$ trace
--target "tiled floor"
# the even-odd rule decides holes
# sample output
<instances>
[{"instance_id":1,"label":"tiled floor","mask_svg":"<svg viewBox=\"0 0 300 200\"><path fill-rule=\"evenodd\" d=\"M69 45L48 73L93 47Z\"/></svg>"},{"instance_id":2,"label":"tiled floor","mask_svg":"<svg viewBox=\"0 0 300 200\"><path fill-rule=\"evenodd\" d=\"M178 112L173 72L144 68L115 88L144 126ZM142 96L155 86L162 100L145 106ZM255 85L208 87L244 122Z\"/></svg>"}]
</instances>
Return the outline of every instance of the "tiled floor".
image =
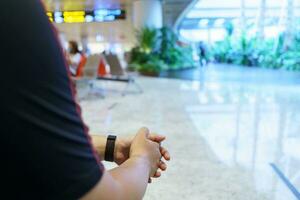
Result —
<instances>
[{"instance_id":1,"label":"tiled floor","mask_svg":"<svg viewBox=\"0 0 300 200\"><path fill-rule=\"evenodd\" d=\"M168 171L159 179L149 186L145 198L147 200L172 200L176 199L197 200L290 200L297 199L271 167L269 163L274 163L282 172L295 188L300 189L300 81L299 74L292 74L284 72L253 69L244 69L222 66L212 66L204 70L199 81L187 81L171 79L141 77L136 80L143 88L145 93L138 95L129 95L122 97L116 91L121 90L125 85L117 83L98 82L98 86L106 89L106 97L102 99L92 94L80 102L83 108L84 119L93 133L114 133L120 135L134 134L139 127L146 126L155 132L165 134L168 138L164 145L170 150L173 158L169 165Z\"/></svg>"}]
</instances>

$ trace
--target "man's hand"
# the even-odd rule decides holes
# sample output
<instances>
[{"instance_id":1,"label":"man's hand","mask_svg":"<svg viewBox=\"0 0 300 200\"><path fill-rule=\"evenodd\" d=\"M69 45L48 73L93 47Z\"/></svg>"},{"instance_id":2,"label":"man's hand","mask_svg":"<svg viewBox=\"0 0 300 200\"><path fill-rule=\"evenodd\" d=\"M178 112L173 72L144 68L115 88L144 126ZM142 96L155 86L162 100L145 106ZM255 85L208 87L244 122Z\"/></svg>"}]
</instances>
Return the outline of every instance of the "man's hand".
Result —
<instances>
[{"instance_id":1,"label":"man's hand","mask_svg":"<svg viewBox=\"0 0 300 200\"><path fill-rule=\"evenodd\" d=\"M114 154L115 162L116 164L120 165L124 162L129 158L129 154L131 145L134 138L133 136L129 136L131 137L126 137L122 138L118 137L116 141L115 150L115 156ZM156 134L149 134L148 139L158 143L160 144L162 142L166 139L165 136L160 135ZM170 155L168 151L163 147L161 145L160 150L160 152L163 158L168 161L170 160ZM158 168L164 171L167 169L167 166L164 161L160 161ZM155 177L159 177L162 175L161 174L158 170L155 175Z\"/></svg>"},{"instance_id":2,"label":"man's hand","mask_svg":"<svg viewBox=\"0 0 300 200\"><path fill-rule=\"evenodd\" d=\"M147 186L147 180L151 183L151 177L160 177L160 172L157 172L158 168L166 169L166 166L160 162L163 154L168 161L170 158L169 154L165 149L161 147L159 143L165 139L163 136L152 134L150 136L148 128L141 128L132 140L130 137L116 141L116 151L115 155L116 157L115 161L121 165L104 173L102 178L94 188L81 199L88 200L92 200L101 197L107 197L110 199L122 199L127 200L138 199L142 199L145 193ZM98 151L99 155L103 155L105 146L105 138L101 137L93 137L93 141L98 147Z\"/></svg>"},{"instance_id":3,"label":"man's hand","mask_svg":"<svg viewBox=\"0 0 300 200\"><path fill-rule=\"evenodd\" d=\"M141 128L136 135L133 140L130 148L129 157L130 159L134 158L143 159L147 164L149 171L149 178L155 176L158 168L159 161L161 160L162 156L160 152L160 146L159 144L148 139L149 135L149 130L146 128Z\"/></svg>"},{"instance_id":4,"label":"man's hand","mask_svg":"<svg viewBox=\"0 0 300 200\"><path fill-rule=\"evenodd\" d=\"M120 165L124 162L129 158L130 147L134 136L129 136L131 137L122 137L124 138L117 137L116 144L115 142L114 158L114 162L119 165Z\"/></svg>"}]
</instances>

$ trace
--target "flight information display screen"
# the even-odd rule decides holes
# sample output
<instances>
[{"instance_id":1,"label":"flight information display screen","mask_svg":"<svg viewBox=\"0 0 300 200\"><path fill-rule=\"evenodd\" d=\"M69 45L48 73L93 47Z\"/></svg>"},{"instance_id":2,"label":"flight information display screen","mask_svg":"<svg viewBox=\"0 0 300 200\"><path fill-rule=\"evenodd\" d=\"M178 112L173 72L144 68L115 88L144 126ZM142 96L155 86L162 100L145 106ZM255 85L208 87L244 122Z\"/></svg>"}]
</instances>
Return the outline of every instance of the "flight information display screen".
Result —
<instances>
[{"instance_id":1,"label":"flight information display screen","mask_svg":"<svg viewBox=\"0 0 300 200\"><path fill-rule=\"evenodd\" d=\"M88 11L67 11L59 12L61 11L53 12L47 12L50 21L56 23L74 23L95 22L106 22L124 19L126 19L126 14L125 10L117 9L98 9L100 10Z\"/></svg>"}]
</instances>

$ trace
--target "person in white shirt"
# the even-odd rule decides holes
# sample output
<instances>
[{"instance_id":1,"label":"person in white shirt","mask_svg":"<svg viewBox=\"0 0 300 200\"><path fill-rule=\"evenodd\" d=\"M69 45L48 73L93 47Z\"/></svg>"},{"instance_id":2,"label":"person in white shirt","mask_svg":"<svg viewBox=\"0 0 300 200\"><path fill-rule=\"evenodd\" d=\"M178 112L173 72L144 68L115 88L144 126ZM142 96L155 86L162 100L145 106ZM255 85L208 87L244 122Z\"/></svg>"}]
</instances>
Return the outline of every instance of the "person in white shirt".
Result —
<instances>
[{"instance_id":1,"label":"person in white shirt","mask_svg":"<svg viewBox=\"0 0 300 200\"><path fill-rule=\"evenodd\" d=\"M81 60L82 56L82 54L79 50L78 45L76 41L69 41L68 50L67 60L69 65L70 71L73 76L76 76L77 69Z\"/></svg>"}]
</instances>

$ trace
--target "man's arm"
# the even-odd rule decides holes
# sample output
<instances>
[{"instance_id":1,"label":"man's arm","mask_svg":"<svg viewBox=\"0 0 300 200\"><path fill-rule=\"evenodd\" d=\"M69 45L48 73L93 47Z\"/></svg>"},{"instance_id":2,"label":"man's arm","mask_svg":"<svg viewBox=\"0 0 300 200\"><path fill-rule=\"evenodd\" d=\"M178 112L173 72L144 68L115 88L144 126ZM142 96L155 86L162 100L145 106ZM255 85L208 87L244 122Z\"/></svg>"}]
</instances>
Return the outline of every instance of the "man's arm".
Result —
<instances>
[{"instance_id":1,"label":"man's arm","mask_svg":"<svg viewBox=\"0 0 300 200\"><path fill-rule=\"evenodd\" d=\"M126 137L117 137L116 142L115 140L114 155L114 162L119 165L120 165L124 162L129 158L129 155L130 147L134 137L133 136L130 136ZM98 155L101 160L104 160L105 156L105 152L107 139L107 136L99 135L91 135L93 145ZM156 137L162 138L162 140L164 140L163 136L156 135L158 136ZM154 140L150 139L153 141L156 141Z\"/></svg>"},{"instance_id":2,"label":"man's arm","mask_svg":"<svg viewBox=\"0 0 300 200\"><path fill-rule=\"evenodd\" d=\"M91 191L82 198L82 200L92 200L96 199L111 200L139 200L143 197L146 190L147 185L150 171L150 168L147 159L139 157L129 159L120 166L114 169L107 171L105 171L102 178Z\"/></svg>"},{"instance_id":3,"label":"man's arm","mask_svg":"<svg viewBox=\"0 0 300 200\"><path fill-rule=\"evenodd\" d=\"M104 160L105 150L106 146L107 136L97 135L91 135L92 142L95 149L98 155L101 160Z\"/></svg>"},{"instance_id":4,"label":"man's arm","mask_svg":"<svg viewBox=\"0 0 300 200\"><path fill-rule=\"evenodd\" d=\"M129 158L129 155L131 144L134 138L133 136L129 136L127 137L117 137L115 144L114 153L114 162L119 165L120 165L124 162ZM105 136L97 135L93 135L91 136L93 145L97 153L101 160L103 160L105 153L107 137ZM167 137L157 134L150 134L148 138L149 139L154 142L160 143L164 141ZM170 156L169 152L165 148L161 146L160 149L162 155L164 159L168 161L170 160ZM164 171L167 167L165 163L161 162L159 166L160 169Z\"/></svg>"},{"instance_id":5,"label":"man's arm","mask_svg":"<svg viewBox=\"0 0 300 200\"><path fill-rule=\"evenodd\" d=\"M116 168L105 172L102 178L91 191L82 198L84 200L102 199L113 200L123 199L127 200L137 200L142 199L146 189L149 177L155 176L158 166L158 162L161 156L158 143L153 141L149 140L149 132L147 128L142 128L133 140L131 145L130 152L130 158L126 160L123 164Z\"/></svg>"}]
</instances>

